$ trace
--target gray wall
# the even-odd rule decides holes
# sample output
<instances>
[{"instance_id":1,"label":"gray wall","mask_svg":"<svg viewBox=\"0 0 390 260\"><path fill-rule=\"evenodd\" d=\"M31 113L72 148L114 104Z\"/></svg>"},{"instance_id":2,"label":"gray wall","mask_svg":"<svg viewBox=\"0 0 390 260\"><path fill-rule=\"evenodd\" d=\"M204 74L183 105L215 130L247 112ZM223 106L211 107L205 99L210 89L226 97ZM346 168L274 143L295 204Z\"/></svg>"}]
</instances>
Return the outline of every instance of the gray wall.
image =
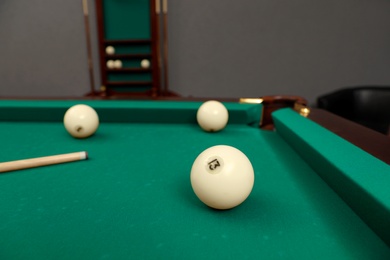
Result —
<instances>
[{"instance_id":1,"label":"gray wall","mask_svg":"<svg viewBox=\"0 0 390 260\"><path fill-rule=\"evenodd\" d=\"M229 0L169 0L169 78L170 88L183 96L208 97L249 97L276 94L302 95L314 103L316 96L345 86L364 85L390 85L390 1L383 0ZM80 96L88 92L90 87L88 73L86 42L81 0L64 1L60 0L0 0L0 96L28 96L32 97L53 96ZM93 46L96 86L100 84L98 65L97 42L94 1L89 0Z\"/></svg>"}]
</instances>

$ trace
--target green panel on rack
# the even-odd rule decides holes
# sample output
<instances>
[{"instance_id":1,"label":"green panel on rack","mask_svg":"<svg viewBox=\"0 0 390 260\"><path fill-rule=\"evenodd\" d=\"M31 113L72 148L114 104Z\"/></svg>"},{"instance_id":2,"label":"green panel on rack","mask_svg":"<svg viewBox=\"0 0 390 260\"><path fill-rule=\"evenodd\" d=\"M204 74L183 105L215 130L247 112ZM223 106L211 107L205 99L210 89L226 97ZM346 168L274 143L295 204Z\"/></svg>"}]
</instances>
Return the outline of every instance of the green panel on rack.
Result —
<instances>
[{"instance_id":1,"label":"green panel on rack","mask_svg":"<svg viewBox=\"0 0 390 260\"><path fill-rule=\"evenodd\" d=\"M134 44L130 45L126 45L120 46L122 45L116 45L114 46L115 50L115 54L150 54L151 52L151 48L150 44L144 45L139 45Z\"/></svg>"},{"instance_id":2,"label":"green panel on rack","mask_svg":"<svg viewBox=\"0 0 390 260\"><path fill-rule=\"evenodd\" d=\"M141 61L144 59L133 59L129 60L122 60L123 64L124 67L127 68L141 68ZM152 60L149 58L145 58L150 61Z\"/></svg>"},{"instance_id":3,"label":"green panel on rack","mask_svg":"<svg viewBox=\"0 0 390 260\"><path fill-rule=\"evenodd\" d=\"M117 93L126 93L130 92L135 93L139 93L144 92L151 91L151 86L127 86L129 87L124 86L122 87L112 87L109 89Z\"/></svg>"},{"instance_id":4,"label":"green panel on rack","mask_svg":"<svg viewBox=\"0 0 390 260\"><path fill-rule=\"evenodd\" d=\"M103 2L105 37L106 40L140 39L147 39L151 37L150 22L150 0L107 0Z\"/></svg>"},{"instance_id":5,"label":"green panel on rack","mask_svg":"<svg viewBox=\"0 0 390 260\"><path fill-rule=\"evenodd\" d=\"M140 74L136 73L128 74L120 74L108 73L107 77L108 81L151 81L152 79L151 74L149 73L144 73Z\"/></svg>"}]
</instances>

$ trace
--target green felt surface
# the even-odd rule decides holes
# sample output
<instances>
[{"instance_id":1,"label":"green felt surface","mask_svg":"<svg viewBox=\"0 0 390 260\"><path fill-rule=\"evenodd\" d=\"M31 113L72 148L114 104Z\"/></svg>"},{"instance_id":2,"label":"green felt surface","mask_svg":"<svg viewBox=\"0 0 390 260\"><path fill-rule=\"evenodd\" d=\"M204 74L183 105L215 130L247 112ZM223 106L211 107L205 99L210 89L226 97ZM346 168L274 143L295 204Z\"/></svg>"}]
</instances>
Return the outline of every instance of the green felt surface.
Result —
<instances>
[{"instance_id":1,"label":"green felt surface","mask_svg":"<svg viewBox=\"0 0 390 260\"><path fill-rule=\"evenodd\" d=\"M150 22L150 13L149 0L105 0L103 3L104 17L105 39L108 40L117 40L140 39L148 39L151 37Z\"/></svg>"},{"instance_id":2,"label":"green felt surface","mask_svg":"<svg viewBox=\"0 0 390 260\"><path fill-rule=\"evenodd\" d=\"M263 131L253 126L255 119L260 113L260 106L233 104L226 104L230 111L232 122L221 132L212 134L201 131L192 118L199 102L117 102L89 101L99 112L103 120L96 134L90 138L81 140L74 139L66 133L58 116L64 108L80 101L0 101L0 161L4 161L84 150L88 151L90 160L78 162L0 174L0 259L245 259L389 259L390 249L366 224L276 132ZM212 210L201 203L194 194L190 185L189 176L192 163L200 152L209 147L218 144L225 144L237 147L247 155L255 168L255 186L247 201L235 209L224 211ZM41 120L32 120L30 116L39 116ZM12 121L12 114L20 119Z\"/></svg>"}]
</instances>

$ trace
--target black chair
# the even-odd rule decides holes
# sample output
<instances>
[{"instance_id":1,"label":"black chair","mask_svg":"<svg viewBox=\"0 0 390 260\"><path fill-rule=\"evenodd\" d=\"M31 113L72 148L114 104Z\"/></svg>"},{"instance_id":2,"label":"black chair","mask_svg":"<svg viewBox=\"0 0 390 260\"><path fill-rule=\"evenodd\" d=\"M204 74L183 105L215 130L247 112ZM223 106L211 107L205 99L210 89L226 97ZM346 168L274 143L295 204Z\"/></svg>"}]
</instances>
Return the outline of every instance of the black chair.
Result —
<instances>
[{"instance_id":1,"label":"black chair","mask_svg":"<svg viewBox=\"0 0 390 260\"><path fill-rule=\"evenodd\" d=\"M327 94L321 96L317 98L317 107L328 111L384 134L390 135L390 87L372 86L364 86L360 87L354 87L346 88Z\"/></svg>"}]
</instances>

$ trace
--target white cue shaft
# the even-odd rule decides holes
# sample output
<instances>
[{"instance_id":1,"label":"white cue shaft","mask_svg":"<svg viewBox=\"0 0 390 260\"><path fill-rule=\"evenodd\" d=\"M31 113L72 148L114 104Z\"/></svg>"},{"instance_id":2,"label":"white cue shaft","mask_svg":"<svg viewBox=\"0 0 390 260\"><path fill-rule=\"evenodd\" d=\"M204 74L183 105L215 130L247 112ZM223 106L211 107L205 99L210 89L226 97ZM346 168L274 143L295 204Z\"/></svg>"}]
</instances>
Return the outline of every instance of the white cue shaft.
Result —
<instances>
[{"instance_id":1,"label":"white cue shaft","mask_svg":"<svg viewBox=\"0 0 390 260\"><path fill-rule=\"evenodd\" d=\"M80 152L56 155L43 157L28 159L12 161L8 162L0 163L0 172L5 172L18 170L37 167L63 163L84 160L88 158L87 152L84 151Z\"/></svg>"}]
</instances>

